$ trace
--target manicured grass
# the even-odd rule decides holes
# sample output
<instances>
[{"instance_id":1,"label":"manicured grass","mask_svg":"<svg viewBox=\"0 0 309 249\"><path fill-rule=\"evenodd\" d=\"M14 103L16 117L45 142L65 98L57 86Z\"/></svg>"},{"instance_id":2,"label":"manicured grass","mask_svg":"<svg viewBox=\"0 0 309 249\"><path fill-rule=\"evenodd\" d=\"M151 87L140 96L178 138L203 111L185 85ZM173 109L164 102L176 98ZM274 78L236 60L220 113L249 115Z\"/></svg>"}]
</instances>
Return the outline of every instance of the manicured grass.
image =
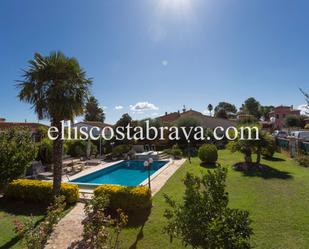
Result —
<instances>
[{"instance_id":1,"label":"manicured grass","mask_svg":"<svg viewBox=\"0 0 309 249\"><path fill-rule=\"evenodd\" d=\"M0 249L9 248L24 248L22 242L14 232L14 227L13 222L14 220L25 221L27 217L33 216L33 218L37 221L41 220L44 216L46 210L46 206L44 206L37 204L32 204L21 202L7 200L3 198L0 198Z\"/></svg>"},{"instance_id":2,"label":"manicured grass","mask_svg":"<svg viewBox=\"0 0 309 249\"><path fill-rule=\"evenodd\" d=\"M276 160L270 161L263 159L261 163L272 168L263 173L256 173L246 174L233 170L231 166L235 163L243 160L242 154L236 153L231 153L227 150L223 150L219 152L219 163L228 168L227 187L230 199L230 206L236 208L245 209L250 212L250 217L253 221L252 226L254 230L254 235L252 238L252 245L257 249L282 249L307 249L309 244L309 170L299 166L291 159L281 154L275 154ZM187 171L195 174L199 174L208 170L202 167L201 168L199 159L194 158L191 165L187 163L175 173L161 190L154 198L153 203L154 206L148 219L143 226L131 227L125 229L121 237L123 247L132 249L135 248L155 249L172 248L185 248L180 241L169 242L169 237L161 231L166 223L166 221L163 215L166 205L162 194L165 193L177 200L181 201L184 189L182 181Z\"/></svg>"}]
</instances>

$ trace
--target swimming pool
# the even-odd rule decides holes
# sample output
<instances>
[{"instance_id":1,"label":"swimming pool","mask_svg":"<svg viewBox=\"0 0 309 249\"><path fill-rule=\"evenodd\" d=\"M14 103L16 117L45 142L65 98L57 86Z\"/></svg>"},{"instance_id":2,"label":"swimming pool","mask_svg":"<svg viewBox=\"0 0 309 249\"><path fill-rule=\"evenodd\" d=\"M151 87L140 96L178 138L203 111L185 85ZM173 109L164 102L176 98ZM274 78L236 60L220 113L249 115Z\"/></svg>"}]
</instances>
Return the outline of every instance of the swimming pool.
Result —
<instances>
[{"instance_id":1,"label":"swimming pool","mask_svg":"<svg viewBox=\"0 0 309 249\"><path fill-rule=\"evenodd\" d=\"M70 181L70 182L79 184L84 185L91 185L110 184L114 184L128 186L136 186L142 183L148 176L148 170L144 166L144 161L128 160L129 161L124 161L103 169L97 171ZM158 171L162 167L167 164L168 161L153 161L150 172L151 175Z\"/></svg>"}]
</instances>

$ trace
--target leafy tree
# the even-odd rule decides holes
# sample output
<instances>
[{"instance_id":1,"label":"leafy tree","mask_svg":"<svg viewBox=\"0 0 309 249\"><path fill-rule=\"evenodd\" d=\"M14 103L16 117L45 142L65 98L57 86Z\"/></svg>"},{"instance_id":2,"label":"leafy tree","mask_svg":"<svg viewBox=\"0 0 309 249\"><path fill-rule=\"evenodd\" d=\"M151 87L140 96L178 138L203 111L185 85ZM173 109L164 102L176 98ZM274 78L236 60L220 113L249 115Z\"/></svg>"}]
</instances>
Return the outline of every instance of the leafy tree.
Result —
<instances>
[{"instance_id":1,"label":"leafy tree","mask_svg":"<svg viewBox=\"0 0 309 249\"><path fill-rule=\"evenodd\" d=\"M99 106L99 104L97 100L94 96L91 96L86 104L85 117L85 121L93 121L104 122L105 118L105 114L103 109Z\"/></svg>"},{"instance_id":2,"label":"leafy tree","mask_svg":"<svg viewBox=\"0 0 309 249\"><path fill-rule=\"evenodd\" d=\"M116 130L119 127L124 127L122 128L125 135L127 134L127 130L126 126L129 124L131 124L132 128L134 122L131 117L128 113L126 113L121 116L121 118L116 122L115 127ZM120 141L114 141L118 144L123 144L127 143L132 142L127 139L127 136L124 137L126 138Z\"/></svg>"},{"instance_id":3,"label":"leafy tree","mask_svg":"<svg viewBox=\"0 0 309 249\"><path fill-rule=\"evenodd\" d=\"M227 112L237 113L237 109L236 106L227 102L218 102L220 103L216 106L214 110L215 112L216 113L220 111L220 109L224 109Z\"/></svg>"},{"instance_id":4,"label":"leafy tree","mask_svg":"<svg viewBox=\"0 0 309 249\"><path fill-rule=\"evenodd\" d=\"M193 248L212 249L222 248L245 249L251 248L250 243L250 237L253 233L250 225L249 212L228 207L229 199L228 194L225 190L225 185L227 169L219 167L214 171L208 170L208 174L205 174L201 177L194 176L188 173L187 174L184 181L185 187L185 192L182 204L177 203L169 197L165 195L166 201L170 205L170 209L165 210L164 216L168 219L168 223L163 230L170 236L171 241L175 238L181 239L184 245L189 245Z\"/></svg>"},{"instance_id":5,"label":"leafy tree","mask_svg":"<svg viewBox=\"0 0 309 249\"><path fill-rule=\"evenodd\" d=\"M242 110L247 113L251 115L252 115L258 119L261 117L260 106L260 104L255 98L251 97L247 99L242 106Z\"/></svg>"},{"instance_id":6,"label":"leafy tree","mask_svg":"<svg viewBox=\"0 0 309 249\"><path fill-rule=\"evenodd\" d=\"M274 108L275 107L271 105L269 106L261 106L260 108L260 112L261 116L265 119L263 120L269 120L270 116L269 118L269 114Z\"/></svg>"},{"instance_id":7,"label":"leafy tree","mask_svg":"<svg viewBox=\"0 0 309 249\"><path fill-rule=\"evenodd\" d=\"M62 164L63 142L61 135L62 131L61 126L61 120L73 120L75 116L83 114L86 100L89 94L88 88L91 83L90 79L86 77L86 73L80 66L76 58L71 58L66 56L60 52L52 52L47 57L35 52L34 59L29 61L29 68L24 71L23 79L18 86L20 90L19 95L20 100L31 104L37 114L39 119L50 119L51 125L58 128L58 138L53 141L53 176L53 191L55 195L59 194L62 175Z\"/></svg>"},{"instance_id":8,"label":"leafy tree","mask_svg":"<svg viewBox=\"0 0 309 249\"><path fill-rule=\"evenodd\" d=\"M26 169L35 158L37 153L37 149L35 144L31 141L30 132L29 130L17 130L13 129L13 130L4 131L0 132L0 185L5 185L14 179L24 176Z\"/></svg>"},{"instance_id":9,"label":"leafy tree","mask_svg":"<svg viewBox=\"0 0 309 249\"><path fill-rule=\"evenodd\" d=\"M131 116L127 113L126 113L124 114L123 114L121 118L116 122L115 127L126 127L130 122L131 124L132 120Z\"/></svg>"},{"instance_id":10,"label":"leafy tree","mask_svg":"<svg viewBox=\"0 0 309 249\"><path fill-rule=\"evenodd\" d=\"M210 117L211 115L211 111L212 113L213 108L212 104L209 104L207 108L209 112Z\"/></svg>"},{"instance_id":11,"label":"leafy tree","mask_svg":"<svg viewBox=\"0 0 309 249\"><path fill-rule=\"evenodd\" d=\"M295 115L288 115L285 119L285 126L289 128L294 127L301 127L301 121L300 117L299 117Z\"/></svg>"},{"instance_id":12,"label":"leafy tree","mask_svg":"<svg viewBox=\"0 0 309 249\"><path fill-rule=\"evenodd\" d=\"M218 118L228 119L228 117L227 113L225 109L220 109L219 111L215 113L215 117Z\"/></svg>"}]
</instances>

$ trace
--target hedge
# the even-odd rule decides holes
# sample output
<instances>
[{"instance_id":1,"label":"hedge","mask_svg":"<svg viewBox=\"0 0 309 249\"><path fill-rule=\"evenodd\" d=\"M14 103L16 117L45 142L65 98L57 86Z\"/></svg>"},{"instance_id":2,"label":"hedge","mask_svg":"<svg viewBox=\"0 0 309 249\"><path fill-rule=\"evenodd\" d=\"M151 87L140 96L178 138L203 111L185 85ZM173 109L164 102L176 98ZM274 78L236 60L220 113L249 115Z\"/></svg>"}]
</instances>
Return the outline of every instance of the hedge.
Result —
<instances>
[{"instance_id":1,"label":"hedge","mask_svg":"<svg viewBox=\"0 0 309 249\"><path fill-rule=\"evenodd\" d=\"M205 163L214 163L216 162L218 158L218 154L216 146L213 144L204 144L199 148L198 155L201 161Z\"/></svg>"},{"instance_id":2,"label":"hedge","mask_svg":"<svg viewBox=\"0 0 309 249\"><path fill-rule=\"evenodd\" d=\"M7 187L5 191L5 196L9 198L20 200L38 202L50 203L53 199L52 186L52 182L45 182L37 180L22 179L18 179L11 182ZM77 202L79 195L79 191L78 186L74 184L62 183L61 186L60 194L65 196L66 203L71 204Z\"/></svg>"},{"instance_id":3,"label":"hedge","mask_svg":"<svg viewBox=\"0 0 309 249\"><path fill-rule=\"evenodd\" d=\"M94 190L94 195L97 196L107 194L109 198L109 208L112 210L122 209L125 212L130 213L134 213L145 210L151 207L152 202L151 198L151 194L148 188L143 186L132 187L126 186L113 185L105 184L107 185L102 185L98 187Z\"/></svg>"}]
</instances>

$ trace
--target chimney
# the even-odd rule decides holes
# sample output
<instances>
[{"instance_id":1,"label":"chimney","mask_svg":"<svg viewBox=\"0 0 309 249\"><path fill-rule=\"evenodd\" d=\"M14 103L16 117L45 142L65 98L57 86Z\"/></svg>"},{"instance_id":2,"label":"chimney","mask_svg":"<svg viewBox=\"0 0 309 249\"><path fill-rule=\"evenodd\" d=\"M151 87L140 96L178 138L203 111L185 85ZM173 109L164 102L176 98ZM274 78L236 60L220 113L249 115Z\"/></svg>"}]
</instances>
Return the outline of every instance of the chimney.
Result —
<instances>
[{"instance_id":1,"label":"chimney","mask_svg":"<svg viewBox=\"0 0 309 249\"><path fill-rule=\"evenodd\" d=\"M293 105L292 104L290 108L291 108L292 111L293 109Z\"/></svg>"},{"instance_id":2,"label":"chimney","mask_svg":"<svg viewBox=\"0 0 309 249\"><path fill-rule=\"evenodd\" d=\"M165 116L169 115L167 114L169 113L165 112Z\"/></svg>"},{"instance_id":3,"label":"chimney","mask_svg":"<svg viewBox=\"0 0 309 249\"><path fill-rule=\"evenodd\" d=\"M6 119L4 118L0 118L0 122L6 122Z\"/></svg>"}]
</instances>

